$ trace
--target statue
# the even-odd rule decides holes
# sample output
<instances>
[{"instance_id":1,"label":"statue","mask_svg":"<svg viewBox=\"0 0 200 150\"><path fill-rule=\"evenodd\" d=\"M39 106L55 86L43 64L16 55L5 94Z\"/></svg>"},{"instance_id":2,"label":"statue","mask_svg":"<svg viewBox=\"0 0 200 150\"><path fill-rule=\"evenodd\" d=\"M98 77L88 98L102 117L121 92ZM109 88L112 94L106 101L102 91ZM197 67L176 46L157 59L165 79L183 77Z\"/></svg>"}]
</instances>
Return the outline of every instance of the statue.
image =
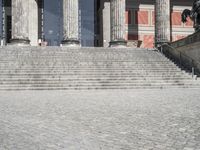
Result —
<instances>
[{"instance_id":1,"label":"statue","mask_svg":"<svg viewBox=\"0 0 200 150\"><path fill-rule=\"evenodd\" d=\"M187 22L187 17L191 17L190 18L193 22L194 23L193 27L194 27L196 32L197 31L200 29L200 0L194 0L192 7L192 8L191 10L187 9L186 9L183 11L181 17L182 15L182 21L183 23Z\"/></svg>"}]
</instances>

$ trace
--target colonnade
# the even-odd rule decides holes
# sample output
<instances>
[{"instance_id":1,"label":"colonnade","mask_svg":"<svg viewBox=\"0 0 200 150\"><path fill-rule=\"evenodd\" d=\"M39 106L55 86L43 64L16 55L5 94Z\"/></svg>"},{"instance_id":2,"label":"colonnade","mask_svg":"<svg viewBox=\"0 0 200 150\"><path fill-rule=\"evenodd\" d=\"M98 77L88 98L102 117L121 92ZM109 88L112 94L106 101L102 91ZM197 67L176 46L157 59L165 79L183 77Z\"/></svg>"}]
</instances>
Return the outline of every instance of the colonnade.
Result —
<instances>
[{"instance_id":1,"label":"colonnade","mask_svg":"<svg viewBox=\"0 0 200 150\"><path fill-rule=\"evenodd\" d=\"M30 43L28 32L29 26L28 20L29 22L29 9L28 5L29 1L36 1L34 0L12 0L12 35L11 44L16 45L29 45ZM80 46L79 31L78 32L79 25L79 8L78 10L79 4L79 0L63 0L63 37L62 46ZM126 33L125 16L126 4L126 0L110 0L110 21L111 27L110 32L111 38L110 45L111 47L118 46L126 46L127 42L125 39ZM165 42L169 42L170 38L170 0L156 0L155 5L155 15L156 19L155 28L155 44L161 44Z\"/></svg>"}]
</instances>

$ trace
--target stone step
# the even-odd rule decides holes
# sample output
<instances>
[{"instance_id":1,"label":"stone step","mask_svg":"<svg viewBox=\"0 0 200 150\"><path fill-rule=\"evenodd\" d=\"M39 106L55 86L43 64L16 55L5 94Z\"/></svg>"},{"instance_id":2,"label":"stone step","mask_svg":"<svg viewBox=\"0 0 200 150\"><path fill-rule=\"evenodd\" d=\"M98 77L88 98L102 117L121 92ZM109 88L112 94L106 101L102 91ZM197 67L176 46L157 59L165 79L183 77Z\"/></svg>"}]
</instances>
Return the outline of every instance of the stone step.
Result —
<instances>
[{"instance_id":1,"label":"stone step","mask_svg":"<svg viewBox=\"0 0 200 150\"><path fill-rule=\"evenodd\" d=\"M13 75L7 74L3 74L5 75L0 75L0 78L4 79L5 78L38 78L88 78L108 78L106 79L113 78L130 78L141 79L139 78L146 79L152 78L159 79L172 79L170 78L178 79L176 78L183 79L191 79L192 77L192 75L156 75L152 74L144 75L139 75L121 74L101 74L103 75L97 74L83 74L79 75L75 74L17 74Z\"/></svg>"},{"instance_id":2,"label":"stone step","mask_svg":"<svg viewBox=\"0 0 200 150\"><path fill-rule=\"evenodd\" d=\"M58 84L68 85L69 83L70 85L77 84L142 84L140 85L147 84L188 84L199 85L200 87L200 82L198 82L194 80L193 81L189 80L155 80L130 80L132 79L126 80L97 80L99 79L94 80L88 79L90 80L71 80L67 79L57 80L59 79L53 80L21 80L17 79L19 80L0 80L0 84L2 85L6 84L7 85L24 84L30 85L41 84L57 85Z\"/></svg>"},{"instance_id":3,"label":"stone step","mask_svg":"<svg viewBox=\"0 0 200 150\"><path fill-rule=\"evenodd\" d=\"M3 91L10 91L31 90L117 90L122 89L120 90L133 89L174 89L174 90L182 88L181 89L189 88L192 89L199 89L199 87L198 86L186 85L182 86L177 85L165 86L160 85L156 86L152 85L150 86L146 86L142 85L144 86L117 86L101 87L90 86L86 87L77 87L79 86L73 87L42 87L0 87L0 90Z\"/></svg>"},{"instance_id":4,"label":"stone step","mask_svg":"<svg viewBox=\"0 0 200 150\"><path fill-rule=\"evenodd\" d=\"M86 60L84 61L91 60L96 60L101 61L106 60L111 61L109 60L121 61L125 60L126 61L171 61L168 59L164 58L154 55L148 55L150 54L142 55L133 55L133 56L129 54L130 55L125 56L115 55L113 52L113 54L109 56L110 55L101 55L103 54L91 55L88 54L80 55L75 54L77 55L65 54L67 55L62 54L58 55L54 54L49 55L43 54L43 55L39 53L38 55L25 54L9 56L9 54L5 54L5 56L1 55L0 56L1 60L12 60L19 59L19 58L24 60L29 59L34 59L38 60L42 59L47 60L51 59L53 60L57 59L64 60ZM8 57L5 57L6 56Z\"/></svg>"},{"instance_id":5,"label":"stone step","mask_svg":"<svg viewBox=\"0 0 200 150\"><path fill-rule=\"evenodd\" d=\"M13 69L17 68L26 69L62 69L66 68L73 69L82 69L80 70L87 69L111 69L115 70L116 69L120 70L133 69L152 69L157 70L155 69L168 70L182 70L176 66L154 66L140 65L142 66L134 65L122 65L124 64L118 65L89 65L85 64L79 65L72 64L66 65L62 64L50 65L46 64L48 65L43 64L41 65L25 65L12 64L8 65L0 66L2 71L2 69Z\"/></svg>"},{"instance_id":6,"label":"stone step","mask_svg":"<svg viewBox=\"0 0 200 150\"><path fill-rule=\"evenodd\" d=\"M146 81L183 81L192 81L199 82L200 80L192 78L192 76L190 77L182 77L184 76L179 77L175 76L177 77L171 76L172 77L165 76L167 77L159 76L150 76L144 77L146 76L77 76L73 75L75 76L51 76L47 77L35 76L29 77L31 76L15 76L7 77L9 76L2 77L1 76L0 81L20 81L18 80L27 81L61 81L59 80L68 81L80 81L84 80L89 81L126 81L126 80L131 81L139 81L137 82Z\"/></svg>"},{"instance_id":7,"label":"stone step","mask_svg":"<svg viewBox=\"0 0 200 150\"><path fill-rule=\"evenodd\" d=\"M35 76L44 76L49 75L56 76L54 75L61 76L69 76L74 75L79 76L77 75L82 76L89 75L94 76L98 75L99 76L171 76L169 77L174 76L172 77L179 76L183 76L188 77L192 76L192 74L181 72L166 72L166 73L162 71L158 72L154 71L155 72L148 71L150 72L142 71L135 72L127 71L109 71L105 72L95 71L60 71L36 71L38 72L34 71L9 71L5 72L0 72L0 76L7 76L5 75L14 76L26 75Z\"/></svg>"},{"instance_id":8,"label":"stone step","mask_svg":"<svg viewBox=\"0 0 200 150\"><path fill-rule=\"evenodd\" d=\"M135 85L191 85L200 86L199 82L196 83L192 82L178 82L180 81L174 82L138 82L119 82L94 82L88 81L80 82L73 82L74 81L70 82L38 82L33 82L33 84L25 83L14 83L8 82L8 84L3 84L3 82L0 86L36 86L34 87L42 86L40 87L48 85L51 86L74 86L78 85L82 86L86 85L103 86L121 86L128 85L126 86Z\"/></svg>"},{"instance_id":9,"label":"stone step","mask_svg":"<svg viewBox=\"0 0 200 150\"><path fill-rule=\"evenodd\" d=\"M89 84L81 85L68 85L64 86L62 85L58 86L52 85L54 86L49 85L39 84L37 85L29 85L31 86L18 85L14 86L10 85L4 85L0 86L0 90L71 90L78 90L94 89L105 89L103 90L110 89L139 89L139 88L143 89L148 88L146 89L161 88L198 88L199 90L200 86L198 85L196 86L192 84L185 84L187 85L181 84L145 84L141 85L137 84L125 84L121 85L117 84L109 85L93 85L95 84L87 85Z\"/></svg>"},{"instance_id":10,"label":"stone step","mask_svg":"<svg viewBox=\"0 0 200 150\"><path fill-rule=\"evenodd\" d=\"M48 64L63 63L67 64L70 63L95 63L93 64L100 63L105 63L126 64L139 64L137 65L144 64L159 64L163 65L168 64L175 65L175 64L169 61L165 60L154 60L156 59L146 61L138 60L127 60L129 59L123 60L118 59L116 60L108 59L104 60L100 59L102 60L94 59L95 60L84 59L80 60L72 59L62 59L58 58L54 59L50 58L49 59L43 58L39 59L29 58L24 59L24 58L5 59L3 59L3 58L0 60L0 64L7 63L22 63L26 64L39 63L50 63ZM143 58L143 60L145 59L147 58Z\"/></svg>"},{"instance_id":11,"label":"stone step","mask_svg":"<svg viewBox=\"0 0 200 150\"><path fill-rule=\"evenodd\" d=\"M49 67L53 66L60 67L64 66L69 67L73 67L71 66L78 67L84 67L82 66L91 67L125 67L127 68L132 67L132 68L136 67L140 68L138 67L161 67L165 68L166 66L166 68L173 67L173 68L177 67L177 65L171 64L166 64L168 63L162 64L151 64L153 63L145 64L139 64L127 63L129 64L123 63L106 63L108 62L103 63L97 62L99 63L87 63L83 62L79 63L60 63L62 62L58 63L47 63L43 62L39 63L35 62L36 63L11 63L11 62L7 64L5 63L0 64L1 67L12 66L18 66L35 67L33 66L42 67L44 66Z\"/></svg>"},{"instance_id":12,"label":"stone step","mask_svg":"<svg viewBox=\"0 0 200 150\"><path fill-rule=\"evenodd\" d=\"M45 76L109 76L117 76L126 77L124 76L138 77L142 76L143 77L151 77L149 76L158 77L189 77L193 76L191 74L187 74L178 72L177 73L175 72L171 73L173 72L166 73L160 72L161 73L155 72L143 72L145 73L139 72L119 72L87 72L89 71L81 72L51 72L53 71L45 72L19 72L15 71L17 72L6 72L0 73L0 77L9 76L42 76L40 77Z\"/></svg>"},{"instance_id":13,"label":"stone step","mask_svg":"<svg viewBox=\"0 0 200 150\"><path fill-rule=\"evenodd\" d=\"M109 63L128 64L139 64L137 65L144 64L175 64L171 62L166 60L158 60L152 59L154 60L143 61L147 58L143 58L143 60L115 60L110 59L102 60L103 59L99 60L96 59L92 60L86 59L80 60L72 59L74 60L69 59L69 60L65 58L66 59L58 59L60 58L54 59L47 59L43 58L39 59L29 58L23 59L25 58L17 58L13 59L2 59L1 58L0 63L39 63L48 63L52 64L55 63L59 63L56 61L59 61L61 63L95 63L93 64L100 63Z\"/></svg>"},{"instance_id":14,"label":"stone step","mask_svg":"<svg viewBox=\"0 0 200 150\"><path fill-rule=\"evenodd\" d=\"M157 71L162 71L166 72L175 71L180 72L183 71L179 68L175 68L169 67L170 68L165 68L147 67L149 68L142 67L136 68L138 67L128 68L118 67L88 67L90 68L83 67L79 67L81 68L71 66L71 67L54 67L52 66L48 68L46 67L40 67L34 66L36 67L30 67L26 68L21 66L13 67L15 66L9 66L4 69L5 68L1 67L0 71L10 71L14 70L31 71L43 71L53 70L57 71L61 70L66 71L70 70L75 71L94 71L92 70L107 71L111 70L116 71L126 71L131 70L136 72L145 71L143 70L150 71L152 70L152 72Z\"/></svg>"},{"instance_id":15,"label":"stone step","mask_svg":"<svg viewBox=\"0 0 200 150\"><path fill-rule=\"evenodd\" d=\"M182 73L182 75L185 71L180 70L182 69L174 68L169 68L165 69L161 68L152 68L154 69L148 68L123 68L125 69L121 68L116 69L110 68L76 68L64 68L66 67L58 68L53 68L55 67L49 68L27 68L19 67L17 68L12 68L0 69L0 72L4 73L9 72L9 73L14 72L34 72L32 73L41 72L56 72L67 72L71 73L76 72L87 72L85 71L91 72L95 72L99 73L103 72L108 73L113 72L118 73L116 72L127 73L139 73L137 74L144 73L167 73L165 74L174 73Z\"/></svg>"}]
</instances>

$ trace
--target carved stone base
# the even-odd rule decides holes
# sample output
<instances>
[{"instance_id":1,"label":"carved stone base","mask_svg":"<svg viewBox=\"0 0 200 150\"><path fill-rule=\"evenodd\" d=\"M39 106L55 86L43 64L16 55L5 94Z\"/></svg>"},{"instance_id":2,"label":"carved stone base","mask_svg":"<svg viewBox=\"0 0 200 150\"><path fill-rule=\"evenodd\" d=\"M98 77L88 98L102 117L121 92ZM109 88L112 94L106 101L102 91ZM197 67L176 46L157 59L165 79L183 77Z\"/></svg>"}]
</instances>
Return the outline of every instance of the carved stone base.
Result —
<instances>
[{"instance_id":1,"label":"carved stone base","mask_svg":"<svg viewBox=\"0 0 200 150\"><path fill-rule=\"evenodd\" d=\"M128 40L127 43L127 47L137 48L141 47L142 43L142 41L140 40Z\"/></svg>"},{"instance_id":2,"label":"carved stone base","mask_svg":"<svg viewBox=\"0 0 200 150\"><path fill-rule=\"evenodd\" d=\"M110 43L110 47L127 47L127 41L123 40L118 40L116 41L111 41Z\"/></svg>"},{"instance_id":3,"label":"carved stone base","mask_svg":"<svg viewBox=\"0 0 200 150\"><path fill-rule=\"evenodd\" d=\"M62 42L62 46L70 46L68 47L73 46L71 47L75 46L78 47L76 46L80 46L80 41L78 40L73 39L69 39L67 40L63 40Z\"/></svg>"},{"instance_id":4,"label":"carved stone base","mask_svg":"<svg viewBox=\"0 0 200 150\"><path fill-rule=\"evenodd\" d=\"M155 47L159 48L160 47L165 44L169 43L169 41L160 41L155 43Z\"/></svg>"},{"instance_id":5,"label":"carved stone base","mask_svg":"<svg viewBox=\"0 0 200 150\"><path fill-rule=\"evenodd\" d=\"M11 39L10 42L9 46L10 45L23 46L30 46L30 40L24 39Z\"/></svg>"}]
</instances>

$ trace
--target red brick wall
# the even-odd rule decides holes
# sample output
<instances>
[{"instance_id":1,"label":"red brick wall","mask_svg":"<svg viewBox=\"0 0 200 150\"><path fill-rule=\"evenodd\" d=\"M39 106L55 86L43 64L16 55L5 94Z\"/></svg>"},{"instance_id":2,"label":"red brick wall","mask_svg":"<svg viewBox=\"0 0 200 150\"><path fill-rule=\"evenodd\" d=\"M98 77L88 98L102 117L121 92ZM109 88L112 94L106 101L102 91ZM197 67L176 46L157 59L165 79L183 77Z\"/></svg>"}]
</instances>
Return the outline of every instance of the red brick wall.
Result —
<instances>
[{"instance_id":1,"label":"red brick wall","mask_svg":"<svg viewBox=\"0 0 200 150\"><path fill-rule=\"evenodd\" d=\"M181 12L179 11L173 11L171 14L171 22L172 26L177 27L175 26L180 27L182 25L181 18Z\"/></svg>"},{"instance_id":2,"label":"red brick wall","mask_svg":"<svg viewBox=\"0 0 200 150\"><path fill-rule=\"evenodd\" d=\"M149 20L148 22L149 19L148 14L149 16L149 11L147 10L138 10L140 11L135 11L135 24L144 25L149 25Z\"/></svg>"},{"instance_id":3,"label":"red brick wall","mask_svg":"<svg viewBox=\"0 0 200 150\"><path fill-rule=\"evenodd\" d=\"M153 28L152 30L147 33L143 32L139 32L142 34L138 35L139 31L135 31L135 33L128 33L127 38L129 40L142 40L142 47L149 48L155 47L154 46L154 29L155 21L154 10L150 9L141 9L137 10L132 9L126 11L126 24L128 24L128 27L138 29L138 27L144 27L148 28L149 27ZM171 22L172 28L177 28L175 29L182 28L180 29L188 28L192 28L193 24L193 23L189 18L188 21L185 25L181 21L181 15L182 11L178 10L173 10L171 13ZM172 41L178 40L188 35L185 35L178 34L176 35L172 35Z\"/></svg>"},{"instance_id":4,"label":"red brick wall","mask_svg":"<svg viewBox=\"0 0 200 150\"><path fill-rule=\"evenodd\" d=\"M154 35L144 35L143 38L143 47L148 48L150 48L154 47Z\"/></svg>"}]
</instances>

